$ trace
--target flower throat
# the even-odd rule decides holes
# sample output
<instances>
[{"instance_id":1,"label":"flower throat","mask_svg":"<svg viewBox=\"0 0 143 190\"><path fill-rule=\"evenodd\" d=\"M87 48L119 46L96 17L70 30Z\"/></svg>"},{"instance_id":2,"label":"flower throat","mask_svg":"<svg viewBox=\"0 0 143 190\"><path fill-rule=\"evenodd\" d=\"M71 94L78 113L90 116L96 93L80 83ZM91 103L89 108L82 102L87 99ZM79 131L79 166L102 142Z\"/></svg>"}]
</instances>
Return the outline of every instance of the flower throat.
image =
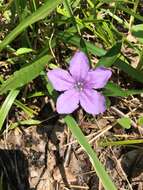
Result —
<instances>
[{"instance_id":1,"label":"flower throat","mask_svg":"<svg viewBox=\"0 0 143 190\"><path fill-rule=\"evenodd\" d=\"M84 88L83 82L77 82L75 85L75 89L79 91L83 91L83 86Z\"/></svg>"}]
</instances>

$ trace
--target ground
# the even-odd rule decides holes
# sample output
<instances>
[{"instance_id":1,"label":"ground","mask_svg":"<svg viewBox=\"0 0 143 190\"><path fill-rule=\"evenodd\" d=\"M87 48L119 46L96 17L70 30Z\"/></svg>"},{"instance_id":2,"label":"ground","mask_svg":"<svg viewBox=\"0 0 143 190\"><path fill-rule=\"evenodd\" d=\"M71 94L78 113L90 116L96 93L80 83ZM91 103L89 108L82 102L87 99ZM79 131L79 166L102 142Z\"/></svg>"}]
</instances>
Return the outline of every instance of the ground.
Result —
<instances>
[{"instance_id":1,"label":"ground","mask_svg":"<svg viewBox=\"0 0 143 190\"><path fill-rule=\"evenodd\" d=\"M87 156L72 136L68 128L62 122L57 114L38 126L33 126L29 127L25 126L8 131L10 132L5 131L1 138L0 147L1 171L1 175L11 187L14 186L15 189L35 189L39 190L64 189L89 189L91 190L102 189L102 186L95 173ZM143 159L142 154L142 144L129 146L115 146L104 147L100 146L100 141L104 142L105 140L140 139L143 133L142 128L136 125L136 119L143 110L141 97L132 97L126 98L120 98L114 99L113 104L104 114L96 117L85 116L82 110L78 110L80 127L83 131L104 165L106 169L119 189L132 189L143 190L143 167L142 163ZM132 128L127 130L124 129L116 123L116 119L121 115L129 115L133 120ZM49 106L45 103L39 115L39 117L46 115L46 107Z\"/></svg>"}]
</instances>

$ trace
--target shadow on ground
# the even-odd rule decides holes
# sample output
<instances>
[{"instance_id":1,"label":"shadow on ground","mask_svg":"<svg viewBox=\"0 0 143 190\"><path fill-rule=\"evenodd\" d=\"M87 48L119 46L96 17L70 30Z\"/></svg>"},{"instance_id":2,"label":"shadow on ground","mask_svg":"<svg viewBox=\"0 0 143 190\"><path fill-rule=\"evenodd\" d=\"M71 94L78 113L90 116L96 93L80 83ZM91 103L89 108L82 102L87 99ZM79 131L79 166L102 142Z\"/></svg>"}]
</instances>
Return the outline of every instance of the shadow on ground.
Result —
<instances>
[{"instance_id":1,"label":"shadow on ground","mask_svg":"<svg viewBox=\"0 0 143 190\"><path fill-rule=\"evenodd\" d=\"M0 149L0 189L5 190L29 190L30 188L28 179L29 175L28 168L28 162L25 156L22 151L18 150L6 150Z\"/></svg>"}]
</instances>

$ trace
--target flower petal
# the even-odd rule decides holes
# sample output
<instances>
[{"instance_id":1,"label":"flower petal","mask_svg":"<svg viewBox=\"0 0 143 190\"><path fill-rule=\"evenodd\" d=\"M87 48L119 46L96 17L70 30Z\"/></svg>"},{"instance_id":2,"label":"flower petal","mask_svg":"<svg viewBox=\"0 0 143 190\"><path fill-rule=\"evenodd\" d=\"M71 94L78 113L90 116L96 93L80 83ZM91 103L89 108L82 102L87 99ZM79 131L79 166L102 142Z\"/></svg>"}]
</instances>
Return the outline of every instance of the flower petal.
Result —
<instances>
[{"instance_id":1,"label":"flower petal","mask_svg":"<svg viewBox=\"0 0 143 190\"><path fill-rule=\"evenodd\" d=\"M106 106L105 104L106 102L104 96L98 92L92 89L91 90L87 89L83 89L85 90L82 92L81 91L80 98L80 103L84 110L88 113L95 115L102 113L106 110Z\"/></svg>"},{"instance_id":2,"label":"flower petal","mask_svg":"<svg viewBox=\"0 0 143 190\"><path fill-rule=\"evenodd\" d=\"M98 68L94 70L91 70L89 71L87 76L85 80L85 87L88 88L93 88L97 89L102 88L105 86L112 74L112 72L108 69L101 67Z\"/></svg>"},{"instance_id":3,"label":"flower petal","mask_svg":"<svg viewBox=\"0 0 143 190\"><path fill-rule=\"evenodd\" d=\"M73 89L69 90L66 91L58 97L56 105L57 111L58 113L63 114L67 114L71 113L78 108L79 104L78 106L79 102L79 93Z\"/></svg>"},{"instance_id":4,"label":"flower petal","mask_svg":"<svg viewBox=\"0 0 143 190\"><path fill-rule=\"evenodd\" d=\"M74 86L74 80L70 74L69 75L68 71L58 68L59 69L56 69L52 70L47 73L48 77L52 84L55 90L56 89L58 91L64 91L70 89Z\"/></svg>"},{"instance_id":5,"label":"flower petal","mask_svg":"<svg viewBox=\"0 0 143 190\"><path fill-rule=\"evenodd\" d=\"M84 80L86 76L88 71L89 71L89 62L88 58L85 53L84 53L80 51L79 51L77 52L76 52L74 56L72 58L70 62L70 65L69 70L71 74L77 81L82 80Z\"/></svg>"}]
</instances>

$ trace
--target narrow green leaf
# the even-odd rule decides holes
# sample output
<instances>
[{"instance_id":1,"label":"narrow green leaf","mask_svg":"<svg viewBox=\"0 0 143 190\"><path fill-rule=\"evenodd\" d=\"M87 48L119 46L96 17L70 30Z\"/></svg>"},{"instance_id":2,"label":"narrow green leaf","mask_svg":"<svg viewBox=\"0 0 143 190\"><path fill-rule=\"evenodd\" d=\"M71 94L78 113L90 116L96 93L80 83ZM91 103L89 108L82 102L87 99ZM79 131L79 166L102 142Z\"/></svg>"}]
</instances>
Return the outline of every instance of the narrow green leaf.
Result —
<instances>
[{"instance_id":1,"label":"narrow green leaf","mask_svg":"<svg viewBox=\"0 0 143 190\"><path fill-rule=\"evenodd\" d=\"M117 120L117 121L122 127L126 129L130 129L131 127L131 123L132 123L130 118L126 117L124 117Z\"/></svg>"},{"instance_id":2,"label":"narrow green leaf","mask_svg":"<svg viewBox=\"0 0 143 190\"><path fill-rule=\"evenodd\" d=\"M133 36L137 37L138 40L142 43L143 43L143 24L139 24L137 25L133 25L131 29L132 35L135 35Z\"/></svg>"},{"instance_id":3,"label":"narrow green leaf","mask_svg":"<svg viewBox=\"0 0 143 190\"><path fill-rule=\"evenodd\" d=\"M103 56L96 65L96 67L103 66L107 67L111 67L114 63L118 57L121 50L122 43L120 42L117 43Z\"/></svg>"},{"instance_id":4,"label":"narrow green leaf","mask_svg":"<svg viewBox=\"0 0 143 190\"><path fill-rule=\"evenodd\" d=\"M115 62L114 65L121 69L122 70L126 73L131 77L137 81L141 83L143 83L143 73L137 70L125 62L118 58Z\"/></svg>"},{"instance_id":5,"label":"narrow green leaf","mask_svg":"<svg viewBox=\"0 0 143 190\"><path fill-rule=\"evenodd\" d=\"M23 125L38 125L42 123L42 121L38 120L30 119L28 120L20 121L20 124Z\"/></svg>"},{"instance_id":6,"label":"narrow green leaf","mask_svg":"<svg viewBox=\"0 0 143 190\"><path fill-rule=\"evenodd\" d=\"M69 43L74 45L78 47L78 48L82 48L80 46L80 39L81 41L80 37L76 36L76 34L71 35L71 34L64 32L63 33L59 33L58 35L60 39L66 43ZM86 41L85 39L84 41L86 45L86 49L87 47L88 51L93 53L94 55L101 56L105 55L106 51L103 49L98 47L91 43Z\"/></svg>"},{"instance_id":7,"label":"narrow green leaf","mask_svg":"<svg viewBox=\"0 0 143 190\"><path fill-rule=\"evenodd\" d=\"M28 99L31 98L43 96L47 95L45 94L47 93L39 91L37 92L32 93L27 96Z\"/></svg>"},{"instance_id":8,"label":"narrow green leaf","mask_svg":"<svg viewBox=\"0 0 143 190\"><path fill-rule=\"evenodd\" d=\"M114 83L110 82L108 82L108 83L105 87L103 91L103 94L106 96L118 96L122 97L127 96L126 91L121 88L121 87Z\"/></svg>"},{"instance_id":9,"label":"narrow green leaf","mask_svg":"<svg viewBox=\"0 0 143 190\"><path fill-rule=\"evenodd\" d=\"M141 126L143 127L143 116L142 116L138 119L137 123Z\"/></svg>"},{"instance_id":10,"label":"narrow green leaf","mask_svg":"<svg viewBox=\"0 0 143 190\"><path fill-rule=\"evenodd\" d=\"M33 51L33 49L29 48L20 48L14 53L18 56L24 54L25 54L29 53Z\"/></svg>"},{"instance_id":11,"label":"narrow green leaf","mask_svg":"<svg viewBox=\"0 0 143 190\"><path fill-rule=\"evenodd\" d=\"M47 16L56 8L58 4L62 2L62 0L49 0L47 1L38 9L32 14L26 18L22 21L20 23L15 29L11 31L1 43L0 46L0 51L4 50L2 49L4 48L10 43L23 31L29 26L38 21L45 18Z\"/></svg>"},{"instance_id":12,"label":"narrow green leaf","mask_svg":"<svg viewBox=\"0 0 143 190\"><path fill-rule=\"evenodd\" d=\"M108 83L105 87L103 91L103 94L106 96L111 96L126 97L130 95L134 95L143 93L143 89L137 90L139 89L130 89L132 90L128 89L128 90L123 89L118 85L112 82L108 82Z\"/></svg>"},{"instance_id":13,"label":"narrow green leaf","mask_svg":"<svg viewBox=\"0 0 143 190\"><path fill-rule=\"evenodd\" d=\"M126 145L138 144L142 144L143 143L143 139L136 139L134 140L130 140L116 141L110 141L102 142L98 142L98 145L103 147L110 146L126 146L124 145L128 146Z\"/></svg>"},{"instance_id":14,"label":"narrow green leaf","mask_svg":"<svg viewBox=\"0 0 143 190\"><path fill-rule=\"evenodd\" d=\"M27 106L18 100L15 100L14 103L17 107L21 108L29 117L33 117L33 116L38 114L38 113Z\"/></svg>"},{"instance_id":15,"label":"narrow green leaf","mask_svg":"<svg viewBox=\"0 0 143 190\"><path fill-rule=\"evenodd\" d=\"M88 142L86 138L78 126L75 120L70 116L66 116L64 119L67 125L70 129L75 138L77 139L79 143L83 148L88 155L97 174L102 182L103 185L106 190L117 190L115 186L106 172L103 166L99 160L96 154L91 147L91 146Z\"/></svg>"},{"instance_id":16,"label":"narrow green leaf","mask_svg":"<svg viewBox=\"0 0 143 190\"><path fill-rule=\"evenodd\" d=\"M132 9L128 8L127 7L120 4L117 4L117 8L118 8L127 13L130 15L134 16L136 18L141 21L143 21L143 16L140 15L135 13Z\"/></svg>"},{"instance_id":17,"label":"narrow green leaf","mask_svg":"<svg viewBox=\"0 0 143 190\"><path fill-rule=\"evenodd\" d=\"M52 96L54 91L54 89L50 81L49 81L46 86L48 92L50 96Z\"/></svg>"},{"instance_id":18,"label":"narrow green leaf","mask_svg":"<svg viewBox=\"0 0 143 190\"><path fill-rule=\"evenodd\" d=\"M3 124L5 120L12 105L19 92L19 90L14 90L10 91L10 92L6 98L0 109L0 131L2 128Z\"/></svg>"},{"instance_id":19,"label":"narrow green leaf","mask_svg":"<svg viewBox=\"0 0 143 190\"><path fill-rule=\"evenodd\" d=\"M10 130L15 128L19 126L20 125L38 125L42 123L40 120L28 119L30 120L25 120L17 122L11 124L8 129Z\"/></svg>"},{"instance_id":20,"label":"narrow green leaf","mask_svg":"<svg viewBox=\"0 0 143 190\"><path fill-rule=\"evenodd\" d=\"M33 63L27 66L26 66L18 71L15 72L14 75L10 76L10 78L5 81L0 87L0 94L2 94L8 91L9 90L15 89L21 87L31 81L38 76L43 69L44 66L50 61L52 57L50 55L46 55L44 56Z\"/></svg>"}]
</instances>

